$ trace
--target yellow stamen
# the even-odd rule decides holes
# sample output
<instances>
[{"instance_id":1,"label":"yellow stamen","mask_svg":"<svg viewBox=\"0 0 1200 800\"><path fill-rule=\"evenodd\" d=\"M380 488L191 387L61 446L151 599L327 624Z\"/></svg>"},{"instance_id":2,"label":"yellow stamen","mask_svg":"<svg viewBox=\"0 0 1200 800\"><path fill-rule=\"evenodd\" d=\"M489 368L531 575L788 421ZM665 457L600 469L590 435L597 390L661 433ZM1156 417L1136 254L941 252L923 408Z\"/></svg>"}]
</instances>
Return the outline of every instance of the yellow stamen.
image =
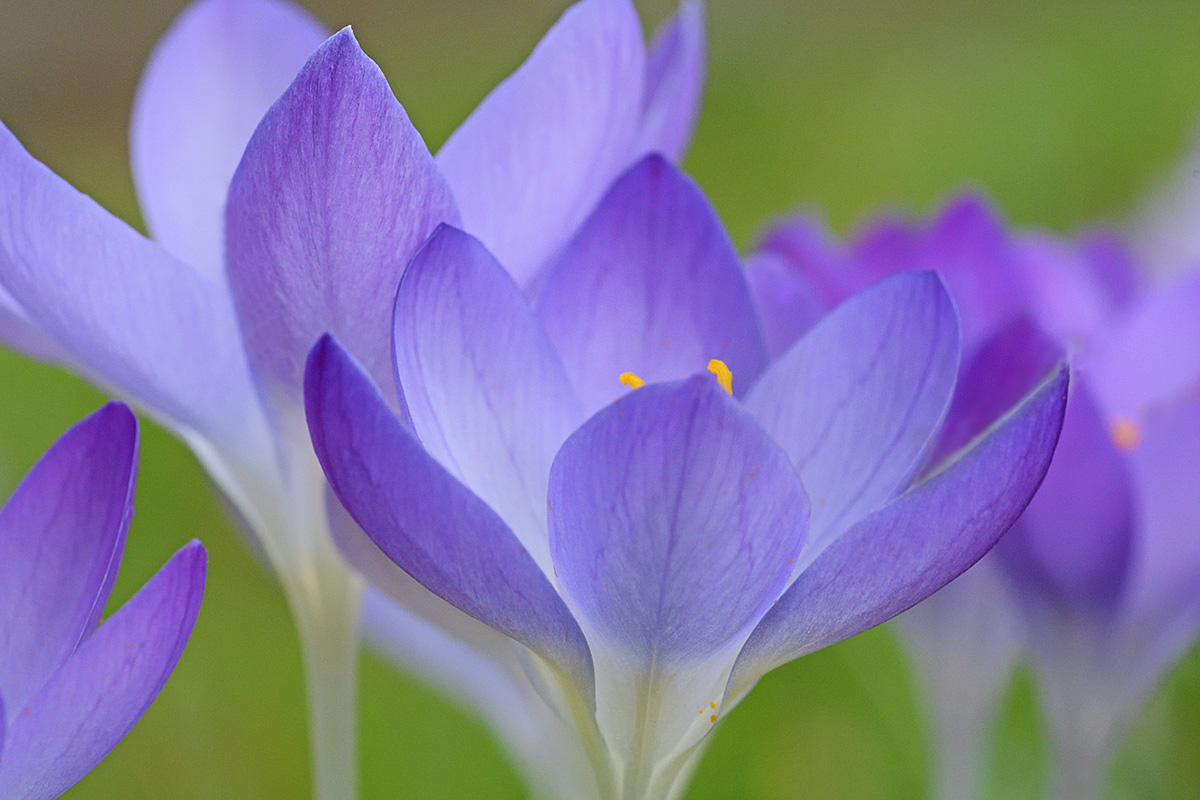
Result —
<instances>
[{"instance_id":1,"label":"yellow stamen","mask_svg":"<svg viewBox=\"0 0 1200 800\"><path fill-rule=\"evenodd\" d=\"M1124 452L1129 452L1135 449L1141 444L1143 436L1141 429L1135 422L1126 418L1116 418L1110 428L1110 437L1117 448Z\"/></svg>"},{"instance_id":2,"label":"yellow stamen","mask_svg":"<svg viewBox=\"0 0 1200 800\"><path fill-rule=\"evenodd\" d=\"M630 372L624 372L619 375L619 381L624 385L633 389L637 389L645 385L645 381L636 375Z\"/></svg>"},{"instance_id":3,"label":"yellow stamen","mask_svg":"<svg viewBox=\"0 0 1200 800\"><path fill-rule=\"evenodd\" d=\"M721 386L732 396L732 372L722 360L714 359L708 363L708 370L714 374Z\"/></svg>"}]
</instances>

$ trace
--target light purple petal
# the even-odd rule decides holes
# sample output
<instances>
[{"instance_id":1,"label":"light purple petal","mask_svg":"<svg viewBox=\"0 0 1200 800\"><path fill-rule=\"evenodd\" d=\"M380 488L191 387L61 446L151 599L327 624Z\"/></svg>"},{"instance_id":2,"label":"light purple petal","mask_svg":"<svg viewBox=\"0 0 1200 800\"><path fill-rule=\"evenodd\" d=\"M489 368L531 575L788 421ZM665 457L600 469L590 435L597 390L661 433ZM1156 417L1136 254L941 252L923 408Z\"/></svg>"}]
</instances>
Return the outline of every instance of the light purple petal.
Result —
<instances>
[{"instance_id":1,"label":"light purple petal","mask_svg":"<svg viewBox=\"0 0 1200 800\"><path fill-rule=\"evenodd\" d=\"M1124 460L1117 451L1084 383L1075 381L1054 459L1036 496L996 550L1009 576L1021 589L1021 597L1031 602L1065 603L1069 607L1110 611L1116 604L1127 572L1133 532L1134 500Z\"/></svg>"},{"instance_id":2,"label":"light purple petal","mask_svg":"<svg viewBox=\"0 0 1200 800\"><path fill-rule=\"evenodd\" d=\"M750 627L783 590L804 537L809 503L787 456L708 374L682 382L650 385L629 394L595 416L566 442L552 465L549 493L551 542L555 568L563 591L574 611L604 638L659 666L704 659Z\"/></svg>"},{"instance_id":3,"label":"light purple petal","mask_svg":"<svg viewBox=\"0 0 1200 800\"><path fill-rule=\"evenodd\" d=\"M641 117L646 55L639 21L630 0L583 0L567 10L518 70L493 90L443 146L436 159L458 202L465 229L481 240L521 285L526 283L561 248L619 173L630 163Z\"/></svg>"},{"instance_id":4,"label":"light purple petal","mask_svg":"<svg viewBox=\"0 0 1200 800\"><path fill-rule=\"evenodd\" d=\"M39 360L61 363L65 365L69 362L69 357L52 337L29 320L28 315L0 284L0 342L13 349Z\"/></svg>"},{"instance_id":5,"label":"light purple petal","mask_svg":"<svg viewBox=\"0 0 1200 800\"><path fill-rule=\"evenodd\" d=\"M562 365L526 300L504 270L477 240L449 226L440 227L410 264L398 289L394 319L396 372L419 436L426 449L505 520L547 575L552 575L546 529L546 489L552 460L560 445L584 418Z\"/></svg>"},{"instance_id":6,"label":"light purple petal","mask_svg":"<svg viewBox=\"0 0 1200 800\"><path fill-rule=\"evenodd\" d=\"M110 403L66 432L38 461L0 511L0 691L15 714L96 626L116 577L131 514L136 472L138 432L136 419L125 406Z\"/></svg>"},{"instance_id":7,"label":"light purple petal","mask_svg":"<svg viewBox=\"0 0 1200 800\"><path fill-rule=\"evenodd\" d=\"M912 478L949 403L957 371L960 347L958 323L954 308L938 276L932 273L907 273L890 278L841 305L769 367L747 396L746 406L789 455L799 471L813 506L808 546L800 562L813 559L840 531L889 502Z\"/></svg>"},{"instance_id":8,"label":"light purple petal","mask_svg":"<svg viewBox=\"0 0 1200 800\"><path fill-rule=\"evenodd\" d=\"M392 300L402 271L420 245L440 222L454 219L453 201L424 144L376 65L364 54L348 28L324 43L256 130L233 179L227 211L229 273L251 361L275 384L287 390L300 385L307 351L324 331L334 331L367 367L381 387L391 387L390 338Z\"/></svg>"},{"instance_id":9,"label":"light purple petal","mask_svg":"<svg viewBox=\"0 0 1200 800\"><path fill-rule=\"evenodd\" d=\"M207 554L197 541L181 549L144 587L94 633L21 711L13 712L0 777L0 796L39 800L57 797L91 770L128 733L156 697L173 670L191 634L203 593Z\"/></svg>"},{"instance_id":10,"label":"light purple petal","mask_svg":"<svg viewBox=\"0 0 1200 800\"><path fill-rule=\"evenodd\" d=\"M156 46L143 75L135 98L131 128L131 159L134 178L146 223L152 235L171 253L214 279L224 280L223 214L229 183L257 124L328 34L318 22L299 7L277 0L200 0L185 10Z\"/></svg>"},{"instance_id":11,"label":"light purple petal","mask_svg":"<svg viewBox=\"0 0 1200 800\"><path fill-rule=\"evenodd\" d=\"M706 55L704 7L699 0L684 0L676 14L664 24L654 37L647 62L641 126L635 153L659 153L676 162L682 160L694 132L705 80Z\"/></svg>"},{"instance_id":12,"label":"light purple petal","mask_svg":"<svg viewBox=\"0 0 1200 800\"><path fill-rule=\"evenodd\" d=\"M233 436L245 425L247 407L255 401L230 300L223 286L196 273L79 193L30 156L6 128L0 127L0 282L36 326L57 341L87 375L129 397L172 422L215 436Z\"/></svg>"},{"instance_id":13,"label":"light purple petal","mask_svg":"<svg viewBox=\"0 0 1200 800\"><path fill-rule=\"evenodd\" d=\"M435 461L393 413L367 375L330 336L324 336L313 349L305 379L306 410L314 447L335 494L362 529L392 561L432 592L473 617L528 646L566 672L586 692L593 684L590 652L579 626L539 567L498 515Z\"/></svg>"},{"instance_id":14,"label":"light purple petal","mask_svg":"<svg viewBox=\"0 0 1200 800\"><path fill-rule=\"evenodd\" d=\"M617 377L630 371L649 382L681 378L703 370L711 359L722 359L733 372L734 390L739 397L766 365L766 355L749 291L737 255L713 209L696 185L661 157L651 155L634 166L614 185L550 271L538 303L538 314L589 414L627 392Z\"/></svg>"},{"instance_id":15,"label":"light purple petal","mask_svg":"<svg viewBox=\"0 0 1200 800\"><path fill-rule=\"evenodd\" d=\"M924 599L966 570L991 548L1025 508L1044 476L1063 420L1069 373L1060 366L1048 381L958 459L864 519L833 542L817 560L799 576L753 631L739 658L730 681L735 695L769 670L886 621Z\"/></svg>"}]
</instances>

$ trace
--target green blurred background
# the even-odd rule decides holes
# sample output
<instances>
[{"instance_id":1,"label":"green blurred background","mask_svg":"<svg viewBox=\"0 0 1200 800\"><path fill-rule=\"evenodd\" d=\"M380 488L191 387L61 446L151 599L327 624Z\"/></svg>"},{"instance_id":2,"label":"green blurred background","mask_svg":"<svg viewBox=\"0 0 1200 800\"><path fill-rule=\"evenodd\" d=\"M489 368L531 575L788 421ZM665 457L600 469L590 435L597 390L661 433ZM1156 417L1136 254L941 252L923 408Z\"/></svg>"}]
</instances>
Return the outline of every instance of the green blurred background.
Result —
<instances>
[{"instance_id":1,"label":"green blurred background","mask_svg":"<svg viewBox=\"0 0 1200 800\"><path fill-rule=\"evenodd\" d=\"M747 247L765 217L799 206L820 210L841 230L881 203L924 212L958 186L985 187L1016 222L1064 230L1095 219L1125 217L1154 178L1168 174L1185 147L1200 108L1200 5L1193 0L1124 3L1085 1L729 2L710 2L710 79L697 137L687 166L709 193L739 244ZM136 515L113 604L123 602L184 540L200 536L211 553L208 593L193 639L168 687L135 730L69 798L304 798L308 792L307 744L297 643L281 593L234 533L192 456L160 429L145 426ZM927 795L928 740L902 650L888 630L876 630L776 671L718 728L689 798L918 798ZM39 158L118 215L140 225L127 165L126 125L133 91L144 59L184 2L81 0L7 0L0 15L0 116ZM491 86L515 67L565 6L566 1L438 3L312 0L305 4L333 28L352 23L364 48L378 61L430 146L436 148ZM367 654L362 658L361 759L364 798L522 798L523 787L485 729L465 710ZM1200 793L1200 653L1192 653L1170 677L1135 726L1111 776L1112 798L1186 798ZM0 350L0 483L6 493L55 437L104 398L72 377ZM1007 699L989 769L992 798L1037 797L1044 762L1032 684L1020 675ZM639 3L649 28L668 16L670 1Z\"/></svg>"}]
</instances>

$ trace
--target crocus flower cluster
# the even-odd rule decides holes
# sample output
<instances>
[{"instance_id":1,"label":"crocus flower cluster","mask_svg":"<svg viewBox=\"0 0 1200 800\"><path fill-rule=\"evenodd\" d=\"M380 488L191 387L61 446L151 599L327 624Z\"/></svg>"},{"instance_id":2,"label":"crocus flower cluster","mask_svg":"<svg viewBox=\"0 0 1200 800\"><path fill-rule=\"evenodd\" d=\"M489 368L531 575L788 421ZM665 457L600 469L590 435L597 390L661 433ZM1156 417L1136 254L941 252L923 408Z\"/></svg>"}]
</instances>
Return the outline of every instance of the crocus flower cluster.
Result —
<instances>
[{"instance_id":1,"label":"crocus flower cluster","mask_svg":"<svg viewBox=\"0 0 1200 800\"><path fill-rule=\"evenodd\" d=\"M946 584L982 556L1023 510L1048 465L1066 401L1066 369L1043 363L1034 391L995 422L961 435L973 418L946 417L959 367L958 317L939 277L929 272L897 276L847 301L770 364L745 276L728 238L698 188L666 161L651 155L621 176L546 271L533 302L481 241L451 226L441 226L416 255L399 284L393 321L395 387L382 388L334 337L325 337L309 355L305 402L315 450L335 492L355 523L341 528L343 552L376 584L403 600L419 584L458 611L455 624L490 682L498 672L528 706L520 718L549 720L543 739L575 744L574 774L559 775L558 797L678 797L708 731L766 671L891 618Z\"/></svg>"},{"instance_id":2,"label":"crocus flower cluster","mask_svg":"<svg viewBox=\"0 0 1200 800\"><path fill-rule=\"evenodd\" d=\"M1012 234L980 200L964 196L923 227L888 218L869 225L852 245L837 244L813 220L791 219L770 232L750 266L761 307L780 344L795 336L793 330L858 287L907 269L939 269L962 308L965 331L974 332L974 364L1006 364L1006 369L981 380L978 366L964 368L962 385L999 408L1026 390L1039 362L1052 362L1063 349L1073 357L1077 372L1057 453L1041 490L994 554L956 583L904 617L942 733L943 761L938 771L944 797L973 797L976 764L995 706L1019 649L1023 648L1035 670L1053 752L1053 794L1066 798L1094 797L1103 787L1106 767L1128 721L1167 670L1200 633L1200 527L1197 523L1195 482L1200 457L1200 274L1186 273L1155 283L1141 276L1119 240L1098 233L1070 243L1039 234Z\"/></svg>"},{"instance_id":3,"label":"crocus flower cluster","mask_svg":"<svg viewBox=\"0 0 1200 800\"><path fill-rule=\"evenodd\" d=\"M0 797L33 800L56 798L88 773L132 728L168 679L191 633L203 592L206 559L203 547L195 541L183 548L129 601L97 628L116 578L131 517L137 458L137 421L126 407L111 403L67 431L35 465L0 511Z\"/></svg>"}]
</instances>

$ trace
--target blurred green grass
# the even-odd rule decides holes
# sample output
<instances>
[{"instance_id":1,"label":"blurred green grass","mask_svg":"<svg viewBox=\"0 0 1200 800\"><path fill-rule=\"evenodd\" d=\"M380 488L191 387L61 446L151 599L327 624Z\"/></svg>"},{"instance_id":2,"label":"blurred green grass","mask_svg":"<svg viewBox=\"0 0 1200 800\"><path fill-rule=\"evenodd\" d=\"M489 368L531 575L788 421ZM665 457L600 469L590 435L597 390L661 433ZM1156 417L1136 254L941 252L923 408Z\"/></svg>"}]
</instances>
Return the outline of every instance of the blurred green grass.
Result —
<instances>
[{"instance_id":1,"label":"blurred green grass","mask_svg":"<svg viewBox=\"0 0 1200 800\"><path fill-rule=\"evenodd\" d=\"M963 184L985 188L1016 222L1059 229L1125 214L1151 179L1168 171L1188 140L1200 105L1200 6L1193 2L912 0L902 3L710 2L711 73L703 116L687 166L709 193L739 244L748 245L766 217L800 206L820 210L841 230L881 203L923 211ZM127 598L186 540L198 535L211 550L209 585L197 630L172 681L138 727L69 798L294 798L308 794L307 750L298 648L281 593L230 527L198 466L186 450L160 429L145 425L135 519L113 606ZM887 630L876 630L776 671L718 729L688 798L918 798L926 795L926 736L902 651ZM139 224L126 158L125 127L136 78L149 49L183 3L134 0L118 7L101 0L8 3L0 31L0 117L50 166L115 213ZM352 22L364 47L381 65L431 147L439 144L485 92L521 60L566 3L322 1L307 4L332 27ZM363 798L522 798L523 786L484 728L458 706L365 653L361 680ZM1193 653L1172 675L1136 725L1111 777L1111 798L1186 798L1200 783L1200 653ZM61 372L0 351L0 483L6 492L61 431L104 401L101 395ZM1037 797L1043 763L1033 685L1020 675L1007 700L989 767L989 800ZM652 26L669 14L670 2L639 3Z\"/></svg>"}]
</instances>

